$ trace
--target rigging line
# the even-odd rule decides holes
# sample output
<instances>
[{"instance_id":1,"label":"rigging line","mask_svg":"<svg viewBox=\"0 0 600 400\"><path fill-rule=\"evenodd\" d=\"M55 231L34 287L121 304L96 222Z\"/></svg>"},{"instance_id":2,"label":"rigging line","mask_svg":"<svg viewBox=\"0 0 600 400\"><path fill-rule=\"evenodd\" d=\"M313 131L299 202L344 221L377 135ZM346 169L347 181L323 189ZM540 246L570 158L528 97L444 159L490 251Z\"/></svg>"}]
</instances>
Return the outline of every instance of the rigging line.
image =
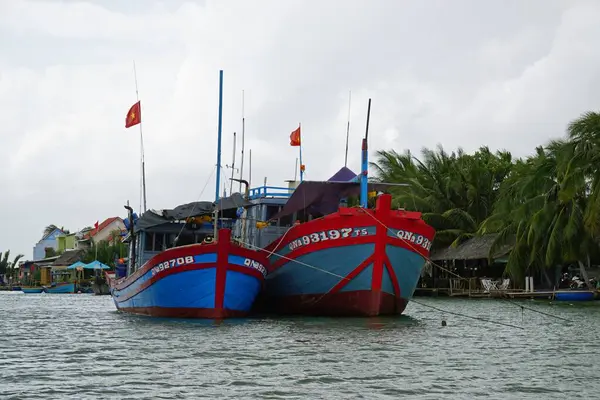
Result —
<instances>
[{"instance_id":1,"label":"rigging line","mask_svg":"<svg viewBox=\"0 0 600 400\"><path fill-rule=\"evenodd\" d=\"M503 298L500 299L503 300L509 303L519 307L522 309L528 310L534 312L539 313L543 315L568 322L574 322L570 320L553 314L538 310L522 305L509 299Z\"/></svg>"},{"instance_id":2,"label":"rigging line","mask_svg":"<svg viewBox=\"0 0 600 400\"><path fill-rule=\"evenodd\" d=\"M569 322L573 321L548 313L521 305L508 299L504 298L499 298L509 303L527 310L551 317ZM462 280L470 280L467 278L465 278L441 266L433 261L427 256L423 257L431 263L437 267L450 273L456 276ZM370 213L366 212L364 209L358 208L374 219L389 231L391 229L385 225L385 224ZM403 238L398 238L409 246L418 253L417 249L413 245L412 243Z\"/></svg>"},{"instance_id":3,"label":"rigging line","mask_svg":"<svg viewBox=\"0 0 600 400\"><path fill-rule=\"evenodd\" d=\"M446 310L438 308L437 307L422 303L413 299L409 301L420 305L426 307L436 310L440 312L449 314L462 317L470 318L472 319L490 323L505 326L523 330L524 328L521 326L505 323L497 321L485 319L483 318L460 313Z\"/></svg>"},{"instance_id":4,"label":"rigging line","mask_svg":"<svg viewBox=\"0 0 600 400\"><path fill-rule=\"evenodd\" d=\"M352 280L343 276L323 269L306 263L298 260L293 259L289 257L275 253L271 255L273 255L284 259L288 261L294 262L299 264L319 271L345 280ZM270 252L267 250L246 242L240 241L240 243L256 250L268 253Z\"/></svg>"},{"instance_id":5,"label":"rigging line","mask_svg":"<svg viewBox=\"0 0 600 400\"><path fill-rule=\"evenodd\" d=\"M196 202L198 202L202 196L210 180L216 169L216 165L215 167L211 173L206 181L202 190L200 193ZM176 243L185 227L185 222L178 233L175 238ZM194 210L196 206L195 202L194 204L188 216L189 217L184 218L187 220L190 217Z\"/></svg>"}]
</instances>

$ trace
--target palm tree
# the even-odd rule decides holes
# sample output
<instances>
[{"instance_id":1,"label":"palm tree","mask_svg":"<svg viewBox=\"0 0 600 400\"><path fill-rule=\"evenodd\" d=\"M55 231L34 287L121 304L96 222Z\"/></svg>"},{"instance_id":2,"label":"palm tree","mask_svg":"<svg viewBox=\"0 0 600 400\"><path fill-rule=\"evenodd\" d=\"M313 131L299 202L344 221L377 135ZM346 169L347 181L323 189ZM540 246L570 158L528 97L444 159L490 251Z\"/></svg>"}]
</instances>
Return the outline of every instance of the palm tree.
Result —
<instances>
[{"instance_id":1,"label":"palm tree","mask_svg":"<svg viewBox=\"0 0 600 400\"><path fill-rule=\"evenodd\" d=\"M56 225L52 224L51 224L47 226L46 226L43 233L43 236L47 236L48 235L58 228Z\"/></svg>"},{"instance_id":2,"label":"palm tree","mask_svg":"<svg viewBox=\"0 0 600 400\"><path fill-rule=\"evenodd\" d=\"M16 280L18 279L19 272L19 269L17 268L19 260L25 256L22 254L18 254L13 260L13 261L10 265L11 271L11 275L15 281Z\"/></svg>"},{"instance_id":3,"label":"palm tree","mask_svg":"<svg viewBox=\"0 0 600 400\"><path fill-rule=\"evenodd\" d=\"M24 256L21 254L17 255L13 260L13 263L9 262L10 250L7 250L3 255L0 251L0 275L4 275L15 279L18 275L18 271L16 271L14 267L18 265L19 260Z\"/></svg>"},{"instance_id":4,"label":"palm tree","mask_svg":"<svg viewBox=\"0 0 600 400\"><path fill-rule=\"evenodd\" d=\"M407 183L409 186L394 189L394 205L423 212L423 219L436 229L435 248L451 244L455 246L474 235L480 223L492 213L494 203L498 195L500 184L512 168L512 158L510 153L506 152L491 153L487 147L482 147L474 155L467 155L460 149L449 154L439 145L437 150L423 149L423 161L412 156L408 150L403 155L393 151L378 151L377 161L370 164L376 170L376 180L383 182Z\"/></svg>"},{"instance_id":5,"label":"palm tree","mask_svg":"<svg viewBox=\"0 0 600 400\"><path fill-rule=\"evenodd\" d=\"M10 250L7 250L4 254L0 251L0 275L4 275L7 274L9 263Z\"/></svg>"},{"instance_id":6,"label":"palm tree","mask_svg":"<svg viewBox=\"0 0 600 400\"><path fill-rule=\"evenodd\" d=\"M550 281L546 270L571 262L578 262L583 276L587 281L585 269L582 263L595 250L592 238L584 227L584 217L587 201L585 186L583 180L569 174L569 167L572 163L574 148L570 141L556 140L551 142L545 147L537 147L535 155L524 161L517 162L511 175L502 185L501 194L493 214L480 225L479 233L498 232L495 242L490 250L490 255L494 254L499 247L508 244L515 244L507 261L506 272L516 280L521 282L526 273L541 272Z\"/></svg>"},{"instance_id":7,"label":"palm tree","mask_svg":"<svg viewBox=\"0 0 600 400\"><path fill-rule=\"evenodd\" d=\"M569 124L568 129L568 135L571 145L572 157L566 165L566 178L562 189L563 195L567 197L572 195L572 191L585 191L588 196L584 217L585 227L597 240L600 236L600 112L586 112Z\"/></svg>"}]
</instances>

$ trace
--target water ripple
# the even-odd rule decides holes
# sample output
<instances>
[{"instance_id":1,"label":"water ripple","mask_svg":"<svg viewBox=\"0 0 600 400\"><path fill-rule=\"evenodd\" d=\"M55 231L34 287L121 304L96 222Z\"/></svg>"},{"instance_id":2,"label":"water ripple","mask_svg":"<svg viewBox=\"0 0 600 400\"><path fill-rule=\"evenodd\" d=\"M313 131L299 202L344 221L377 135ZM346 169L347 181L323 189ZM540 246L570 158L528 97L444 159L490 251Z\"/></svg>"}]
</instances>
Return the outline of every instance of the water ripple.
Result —
<instances>
[{"instance_id":1,"label":"water ripple","mask_svg":"<svg viewBox=\"0 0 600 400\"><path fill-rule=\"evenodd\" d=\"M254 398L277 399L309 398L314 399L437 399L441 398L464 399L484 398L513 399L594 398L600 389L597 378L600 362L596 356L600 349L600 304L572 305L544 302L527 302L526 306L563 317L575 322L558 321L504 302L431 299L419 299L441 308L525 327L521 330L441 314L411 303L405 317L393 318L349 319L315 318L262 318L233 320L224 322L153 319L116 313L110 297L85 295L29 295L0 292L0 399L89 399ZM447 320L447 327L441 327L441 319Z\"/></svg>"}]
</instances>

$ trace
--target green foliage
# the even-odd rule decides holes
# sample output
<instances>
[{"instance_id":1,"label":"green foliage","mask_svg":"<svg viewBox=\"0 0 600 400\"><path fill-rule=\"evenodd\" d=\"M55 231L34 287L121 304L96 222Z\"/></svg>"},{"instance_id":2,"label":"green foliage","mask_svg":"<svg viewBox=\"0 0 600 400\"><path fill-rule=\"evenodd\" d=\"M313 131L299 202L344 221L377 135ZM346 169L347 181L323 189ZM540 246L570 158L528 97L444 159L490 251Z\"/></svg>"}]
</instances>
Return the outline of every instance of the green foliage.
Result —
<instances>
[{"instance_id":1,"label":"green foliage","mask_svg":"<svg viewBox=\"0 0 600 400\"><path fill-rule=\"evenodd\" d=\"M394 199L394 206L423 212L423 219L437 230L433 248L456 245L473 236L481 222L490 216L502 182L512 169L512 155L506 151L493 153L486 147L482 147L473 154L466 154L460 149L456 152L448 153L439 145L437 150L423 149L421 159L416 158L408 151L401 154L394 151L377 151L376 162L370 165L376 170L376 181L394 183L405 183L409 186L393 189Z\"/></svg>"},{"instance_id":2,"label":"green foliage","mask_svg":"<svg viewBox=\"0 0 600 400\"><path fill-rule=\"evenodd\" d=\"M96 243L93 240L91 246L86 252L82 261L88 263L97 260L109 266L114 268L115 264L115 259L122 258L127 256L127 247L120 239L120 232L117 230L111 232L111 245L109 241L103 240Z\"/></svg>"},{"instance_id":3,"label":"green foliage","mask_svg":"<svg viewBox=\"0 0 600 400\"><path fill-rule=\"evenodd\" d=\"M14 279L16 279L19 271L18 268L13 267L17 266L20 260L24 255L20 254L14 257L12 262L9 261L10 254L10 250L8 250L4 253L0 252L0 275L5 275Z\"/></svg>"},{"instance_id":4,"label":"green foliage","mask_svg":"<svg viewBox=\"0 0 600 400\"><path fill-rule=\"evenodd\" d=\"M466 154L459 148L457 152L447 153L441 146L434 150L426 149L422 150L422 159L415 158L408 151L401 154L394 151L378 151L376 163L372 163L378 181L408 183L407 187L393 189L394 205L423 212L423 219L437 230L434 247L455 245L472 236L493 233L498 234L489 254L494 254L500 247L509 244L514 246L509 256L505 272L520 281L525 274L550 268L567 263L579 263L589 258L598 259L600 238L600 113L588 112L569 124L567 139L549 141L547 145L537 147L533 156L514 160L509 152L501 151L492 154L486 146L471 154Z\"/></svg>"}]
</instances>

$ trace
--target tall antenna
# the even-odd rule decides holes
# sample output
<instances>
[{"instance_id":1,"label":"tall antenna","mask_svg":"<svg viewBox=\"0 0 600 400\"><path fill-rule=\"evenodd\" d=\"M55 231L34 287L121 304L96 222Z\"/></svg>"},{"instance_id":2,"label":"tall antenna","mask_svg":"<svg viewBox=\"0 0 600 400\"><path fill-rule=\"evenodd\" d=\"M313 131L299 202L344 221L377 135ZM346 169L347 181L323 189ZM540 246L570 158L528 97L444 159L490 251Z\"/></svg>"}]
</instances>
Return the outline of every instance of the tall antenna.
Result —
<instances>
[{"instance_id":1,"label":"tall antenna","mask_svg":"<svg viewBox=\"0 0 600 400\"><path fill-rule=\"evenodd\" d=\"M230 190L230 196L233 192L232 191L233 181L235 169L236 148L236 132L233 132L233 154L232 163L230 167L232 169L231 173Z\"/></svg>"},{"instance_id":2,"label":"tall antenna","mask_svg":"<svg viewBox=\"0 0 600 400\"><path fill-rule=\"evenodd\" d=\"M251 187L252 171L252 153L250 148L249 153L249 176L248 183L249 187Z\"/></svg>"},{"instance_id":3,"label":"tall antenna","mask_svg":"<svg viewBox=\"0 0 600 400\"><path fill-rule=\"evenodd\" d=\"M346 141L345 156L345 162L344 166L347 167L348 152L349 136L350 121L351 101L351 91L349 91L349 105L348 110L347 129Z\"/></svg>"},{"instance_id":4,"label":"tall antenna","mask_svg":"<svg viewBox=\"0 0 600 400\"><path fill-rule=\"evenodd\" d=\"M242 141L241 156L240 173L240 177L239 190L241 194L242 184L243 177L244 157L245 135L245 124L244 103L244 90L242 90Z\"/></svg>"},{"instance_id":5,"label":"tall antenna","mask_svg":"<svg viewBox=\"0 0 600 400\"><path fill-rule=\"evenodd\" d=\"M146 195L145 172L144 144L143 140L142 127L142 122L140 118L139 128L140 126L140 134L141 156L141 177L140 200L140 207L141 209L143 204L143 212L145 212L147 204L146 201ZM136 95L136 99L139 103L139 96L136 70L135 61L133 61L133 65L135 85ZM143 197L143 202L141 201Z\"/></svg>"}]
</instances>

